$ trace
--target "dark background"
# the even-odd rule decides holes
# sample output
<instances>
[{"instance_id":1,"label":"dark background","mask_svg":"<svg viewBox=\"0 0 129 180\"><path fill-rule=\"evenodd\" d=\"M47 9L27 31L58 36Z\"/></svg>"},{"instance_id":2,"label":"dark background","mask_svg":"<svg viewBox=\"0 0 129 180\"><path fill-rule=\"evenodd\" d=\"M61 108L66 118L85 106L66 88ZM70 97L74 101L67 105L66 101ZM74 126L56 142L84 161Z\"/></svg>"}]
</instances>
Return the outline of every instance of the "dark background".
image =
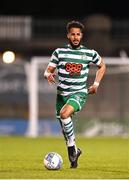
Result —
<instances>
[{"instance_id":1,"label":"dark background","mask_svg":"<svg viewBox=\"0 0 129 180\"><path fill-rule=\"evenodd\" d=\"M0 43L0 47L1 53L7 50L15 51L18 57L25 57L25 59L30 60L31 57L35 55L44 56L51 55L54 49L64 44L66 40L66 23L73 19L82 21L86 26L86 35L84 39L84 45L88 46L89 48L93 48L100 52L101 56L119 56L121 50L125 50L129 55L129 0L117 1L119 0L54 0L21 0L23 1L15 0L0 0L0 15L2 18L7 16L7 19L1 23L0 28L5 25L6 26L7 34L9 36L11 31L12 26L14 27L13 35L15 36L15 30L20 27L17 25L19 24L11 25L12 19L9 23L8 17L14 16L29 16L31 19L31 37L27 39L23 37L11 39L12 38L4 36L5 38L1 35ZM94 24L92 20L93 29L88 29L88 25L87 20L90 17L94 18L98 18L99 15L99 19L95 19ZM105 23L107 24L105 30ZM0 31L3 32L3 30Z\"/></svg>"},{"instance_id":2,"label":"dark background","mask_svg":"<svg viewBox=\"0 0 129 180\"><path fill-rule=\"evenodd\" d=\"M127 0L120 1L116 0L77 0L73 1L61 0L49 0L45 1L43 0L35 0L31 1L27 0L25 1L21 1L1 0L0 7L0 14L3 15L31 15L36 17L37 16L50 18L57 17L66 17L66 18L70 17L79 18L77 17L82 17L93 14L97 13L101 13L109 16L113 18L117 18L122 19L129 18L129 1Z\"/></svg>"}]
</instances>

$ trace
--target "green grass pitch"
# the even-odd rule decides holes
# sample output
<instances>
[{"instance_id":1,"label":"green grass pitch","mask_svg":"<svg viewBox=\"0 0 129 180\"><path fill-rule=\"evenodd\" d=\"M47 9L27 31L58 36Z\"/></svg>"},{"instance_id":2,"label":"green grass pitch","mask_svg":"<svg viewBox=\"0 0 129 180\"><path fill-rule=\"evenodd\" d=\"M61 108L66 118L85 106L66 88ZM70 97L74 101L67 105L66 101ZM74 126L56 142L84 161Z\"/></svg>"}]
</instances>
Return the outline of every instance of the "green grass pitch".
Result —
<instances>
[{"instance_id":1,"label":"green grass pitch","mask_svg":"<svg viewBox=\"0 0 129 180\"><path fill-rule=\"evenodd\" d=\"M83 154L79 157L79 165L77 169L70 169L69 167L70 165L68 160L66 148L65 143L63 137L46 137L30 138L15 136L0 136L0 178L3 179L129 179L129 139L120 137L106 137L86 138L78 136L76 141L78 146L82 149ZM43 159L46 154L51 151L54 151L59 153L62 157L64 162L62 168L59 170L47 170L43 165Z\"/></svg>"}]
</instances>

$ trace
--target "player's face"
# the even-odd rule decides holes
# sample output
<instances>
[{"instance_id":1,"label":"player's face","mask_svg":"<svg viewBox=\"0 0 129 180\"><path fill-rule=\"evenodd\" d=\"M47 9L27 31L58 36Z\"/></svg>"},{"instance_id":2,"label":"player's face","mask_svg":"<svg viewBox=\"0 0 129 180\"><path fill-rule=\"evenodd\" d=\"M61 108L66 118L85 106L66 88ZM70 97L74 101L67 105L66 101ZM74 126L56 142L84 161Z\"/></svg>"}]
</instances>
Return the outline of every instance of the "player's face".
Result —
<instances>
[{"instance_id":1,"label":"player's face","mask_svg":"<svg viewBox=\"0 0 129 180\"><path fill-rule=\"evenodd\" d=\"M76 48L80 46L81 40L83 35L80 29L81 28L71 28L68 34L67 35L67 36L72 47Z\"/></svg>"}]
</instances>

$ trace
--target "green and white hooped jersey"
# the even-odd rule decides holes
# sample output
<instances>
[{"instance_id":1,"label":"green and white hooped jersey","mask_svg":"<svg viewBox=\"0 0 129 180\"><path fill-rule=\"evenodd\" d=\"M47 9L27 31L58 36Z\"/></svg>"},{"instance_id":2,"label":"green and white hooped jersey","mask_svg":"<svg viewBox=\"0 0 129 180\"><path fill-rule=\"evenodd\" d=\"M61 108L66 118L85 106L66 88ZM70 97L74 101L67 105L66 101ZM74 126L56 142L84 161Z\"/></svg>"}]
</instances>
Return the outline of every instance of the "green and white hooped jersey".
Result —
<instances>
[{"instance_id":1,"label":"green and white hooped jersey","mask_svg":"<svg viewBox=\"0 0 129 180\"><path fill-rule=\"evenodd\" d=\"M72 49L70 45L66 45L66 46L61 48L57 48L53 53L50 60L49 65L57 68L59 81L57 88L57 93L63 96L67 96L74 93L81 92L87 93L87 89L86 84L89 71L89 63L93 63L97 65L99 65L101 62L101 58L98 53L94 50L88 49L85 47L81 45L78 49Z\"/></svg>"}]
</instances>

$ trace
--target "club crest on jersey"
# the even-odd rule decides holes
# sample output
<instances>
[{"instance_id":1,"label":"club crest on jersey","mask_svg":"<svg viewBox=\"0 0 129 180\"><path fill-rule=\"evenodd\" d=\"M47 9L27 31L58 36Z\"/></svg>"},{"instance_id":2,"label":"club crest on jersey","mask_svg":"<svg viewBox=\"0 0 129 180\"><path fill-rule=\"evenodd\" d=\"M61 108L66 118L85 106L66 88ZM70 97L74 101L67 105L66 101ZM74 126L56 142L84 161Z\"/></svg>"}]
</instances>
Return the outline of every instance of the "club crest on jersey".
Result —
<instances>
[{"instance_id":1,"label":"club crest on jersey","mask_svg":"<svg viewBox=\"0 0 129 180\"><path fill-rule=\"evenodd\" d=\"M84 54L83 56L82 54L82 59L85 60L87 60L87 56Z\"/></svg>"}]
</instances>

